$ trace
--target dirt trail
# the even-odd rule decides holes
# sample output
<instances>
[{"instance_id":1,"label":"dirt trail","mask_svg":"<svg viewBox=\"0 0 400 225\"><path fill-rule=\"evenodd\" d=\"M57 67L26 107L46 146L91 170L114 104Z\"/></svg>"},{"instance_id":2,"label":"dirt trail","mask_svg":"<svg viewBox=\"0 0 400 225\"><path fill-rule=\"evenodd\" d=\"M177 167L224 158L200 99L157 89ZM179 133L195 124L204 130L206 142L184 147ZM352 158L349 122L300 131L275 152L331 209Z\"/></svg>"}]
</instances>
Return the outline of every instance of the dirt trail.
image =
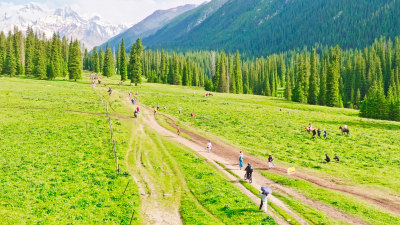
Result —
<instances>
[{"instance_id":1,"label":"dirt trail","mask_svg":"<svg viewBox=\"0 0 400 225\"><path fill-rule=\"evenodd\" d=\"M244 171L238 169L238 152L233 152L224 146L214 143L212 152L208 154L206 147L207 139L196 134L182 129L182 132L188 134L193 140L193 141L180 137L158 124L150 110L151 109L147 109L147 116L142 120L159 133L180 143L194 150L213 162L216 161L225 165L227 169L229 169L240 177L244 177ZM253 174L254 179L252 185L259 190L263 186L267 184L276 190L280 190L284 193L291 195L309 205L313 207L321 210L328 214L332 218L344 221L353 224L368 224L360 219L344 213L332 207L310 199L291 189L275 183L267 179L259 173L255 171ZM307 224L307 222L292 211L281 201L272 195L270 201L287 212L302 224ZM254 164L259 167L266 164L258 164L253 162L249 157L245 156L245 161ZM256 203L260 203L257 199Z\"/></svg>"},{"instance_id":2,"label":"dirt trail","mask_svg":"<svg viewBox=\"0 0 400 225\"><path fill-rule=\"evenodd\" d=\"M177 225L182 224L182 223L179 211L179 205L173 205L165 206L170 202L165 197L163 193L163 188L153 180L157 180L151 173L148 168L152 168L148 164L148 160L144 161L143 157L146 152L142 142L141 141L146 134L141 123L140 125L132 128L132 133L136 134L137 141L135 144L134 148L127 152L125 159L127 160L128 169L138 186L139 192L141 196L141 204L142 224ZM129 159L134 159L134 164L130 163ZM132 137L130 145L132 148L133 138Z\"/></svg>"},{"instance_id":3,"label":"dirt trail","mask_svg":"<svg viewBox=\"0 0 400 225\"><path fill-rule=\"evenodd\" d=\"M392 212L400 216L400 197L391 195L390 196L384 195L380 192L374 190L364 189L336 183L329 180L314 176L297 170L296 173L290 176L300 179L305 180L315 185L323 188L341 192L352 195L359 198L367 201L382 208ZM237 157L240 150L235 147L224 142L215 137L212 138L219 140L213 144L214 153L222 157L227 158L231 161L237 161L236 157ZM246 157L246 161L252 164L256 169L265 170L268 164L266 161L250 155ZM204 145L208 141L208 139L195 133L181 128L181 131L191 137L194 142ZM275 166L270 172L276 173L282 175L287 175L287 167L281 166ZM175 129L177 126L174 119L167 115L162 114L170 120L170 123Z\"/></svg>"},{"instance_id":4,"label":"dirt trail","mask_svg":"<svg viewBox=\"0 0 400 225\"><path fill-rule=\"evenodd\" d=\"M218 161L217 160L210 158L208 154L204 148L197 144L186 139L179 137L175 134L159 125L155 119L154 119L153 115L149 109L141 111L141 118L143 122L161 135L178 142L194 150L204 157L211 160L209 162L213 163L217 167L221 169L230 179L232 181L247 195L256 203L259 204L260 200L259 198L246 189L240 184L238 179L227 172L214 161ZM276 220L280 224L290 224L271 212L272 211L269 207L268 214ZM302 224L308 224L308 223L286 207L286 211L294 217L298 221ZM284 205L281 201L273 196L271 196L269 200L279 206ZM223 162L224 159L218 158L218 160ZM141 108L144 109L143 105Z\"/></svg>"}]
</instances>

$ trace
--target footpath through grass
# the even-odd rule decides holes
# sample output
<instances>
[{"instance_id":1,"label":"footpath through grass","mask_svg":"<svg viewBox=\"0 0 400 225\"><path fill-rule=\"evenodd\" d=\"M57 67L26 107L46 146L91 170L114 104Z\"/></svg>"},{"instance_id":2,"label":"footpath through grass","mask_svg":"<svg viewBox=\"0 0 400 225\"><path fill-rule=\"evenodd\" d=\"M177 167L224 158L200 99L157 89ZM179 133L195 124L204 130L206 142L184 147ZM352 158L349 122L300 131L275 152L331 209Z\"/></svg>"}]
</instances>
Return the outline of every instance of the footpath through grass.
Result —
<instances>
[{"instance_id":1,"label":"footpath through grass","mask_svg":"<svg viewBox=\"0 0 400 225\"><path fill-rule=\"evenodd\" d=\"M129 175L115 172L115 166L106 117L88 114L103 112L102 105L89 85L62 81L44 81L16 78L0 78L0 165L1 169L0 178L0 224L129 224L133 210L137 210L140 202L136 185L134 184L129 187L125 196L121 195L127 183L130 179ZM135 216L134 224L139 223L139 217ZM83 111L78 113L65 110ZM124 171L124 165L121 165L121 171ZM118 146L119 151L123 150Z\"/></svg>"},{"instance_id":2,"label":"footpath through grass","mask_svg":"<svg viewBox=\"0 0 400 225\"><path fill-rule=\"evenodd\" d=\"M357 111L353 110L314 106L298 104L282 100L260 96L244 95L232 95L215 93L213 97L204 97L204 91L200 89L185 87L145 83L137 87L120 87L126 92L131 91L140 93L135 97L148 106L154 106L159 103L161 112L166 113L180 120L200 129L217 135L238 146L250 154L266 159L269 154L273 155L278 163L282 163L293 166L300 167L318 174L332 176L351 184L359 184L379 189L386 193L398 195L400 191L400 140L400 123L374 120L362 119L357 116ZM312 138L303 129L311 122L314 127L328 130L328 139ZM335 152L341 159L340 163L322 164L326 152L332 159ZM340 135L339 126L347 124L351 131L351 136ZM195 117L191 118L189 113L194 113ZM181 106L182 114L177 113ZM162 107L167 107L166 111Z\"/></svg>"},{"instance_id":3,"label":"footpath through grass","mask_svg":"<svg viewBox=\"0 0 400 225\"><path fill-rule=\"evenodd\" d=\"M374 224L400 224L400 217L385 211L383 211L370 204L360 200L354 197L334 191L329 190L318 187L306 181L290 178L265 171L260 171L264 176L273 181L295 189L304 195L310 198L324 203L340 210L350 215L360 218L369 223ZM283 196L281 196L284 201L288 204L295 208L301 206L297 203Z\"/></svg>"}]
</instances>

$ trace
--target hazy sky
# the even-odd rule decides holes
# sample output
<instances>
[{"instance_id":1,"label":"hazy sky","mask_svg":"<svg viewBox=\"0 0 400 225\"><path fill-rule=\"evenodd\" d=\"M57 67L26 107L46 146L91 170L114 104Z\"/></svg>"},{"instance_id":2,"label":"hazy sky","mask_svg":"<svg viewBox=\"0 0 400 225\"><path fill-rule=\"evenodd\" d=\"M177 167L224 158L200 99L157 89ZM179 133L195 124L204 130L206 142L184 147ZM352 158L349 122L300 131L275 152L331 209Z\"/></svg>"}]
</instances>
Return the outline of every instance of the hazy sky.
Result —
<instances>
[{"instance_id":1,"label":"hazy sky","mask_svg":"<svg viewBox=\"0 0 400 225\"><path fill-rule=\"evenodd\" d=\"M167 9L186 4L200 4L208 0L0 0L0 2L5 2L12 3L17 5L32 2L37 2L46 4L51 8L63 7L64 6L69 6L83 16L90 16L99 15L106 21L116 24L122 24L133 25L140 21L158 9Z\"/></svg>"}]
</instances>

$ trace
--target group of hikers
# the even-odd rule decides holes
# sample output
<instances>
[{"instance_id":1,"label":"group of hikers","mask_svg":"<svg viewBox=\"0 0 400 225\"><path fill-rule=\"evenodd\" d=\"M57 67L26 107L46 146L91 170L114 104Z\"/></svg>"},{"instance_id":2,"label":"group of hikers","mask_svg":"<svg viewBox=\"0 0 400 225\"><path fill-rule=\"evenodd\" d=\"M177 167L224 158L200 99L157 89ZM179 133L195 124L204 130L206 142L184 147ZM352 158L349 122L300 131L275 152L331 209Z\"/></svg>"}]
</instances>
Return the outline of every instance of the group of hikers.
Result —
<instances>
[{"instance_id":1,"label":"group of hikers","mask_svg":"<svg viewBox=\"0 0 400 225\"><path fill-rule=\"evenodd\" d=\"M311 122L305 129L309 134L312 133L313 137L316 137L317 134L319 138L320 136L321 138L321 132L320 128L316 129L312 127ZM346 123L343 127L341 126L338 128L341 130L342 134L345 133L348 135L350 135L350 130L348 129ZM323 130L323 136L326 140L327 138L327 132L325 128Z\"/></svg>"}]
</instances>

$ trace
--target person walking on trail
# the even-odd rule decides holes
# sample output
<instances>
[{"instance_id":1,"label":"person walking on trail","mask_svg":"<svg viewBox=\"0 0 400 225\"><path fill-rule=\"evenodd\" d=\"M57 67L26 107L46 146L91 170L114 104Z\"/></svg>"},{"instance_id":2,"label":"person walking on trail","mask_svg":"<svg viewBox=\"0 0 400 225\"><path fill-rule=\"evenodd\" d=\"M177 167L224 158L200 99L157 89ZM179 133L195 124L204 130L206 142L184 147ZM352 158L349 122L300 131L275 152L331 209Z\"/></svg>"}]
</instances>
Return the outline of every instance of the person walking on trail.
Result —
<instances>
[{"instance_id":1,"label":"person walking on trail","mask_svg":"<svg viewBox=\"0 0 400 225\"><path fill-rule=\"evenodd\" d=\"M329 163L331 161L330 157L326 154L325 162L326 161L325 163Z\"/></svg>"},{"instance_id":2,"label":"person walking on trail","mask_svg":"<svg viewBox=\"0 0 400 225\"><path fill-rule=\"evenodd\" d=\"M269 194L272 194L272 190L268 187L267 186L263 186L262 188L261 186L261 193L258 194L261 196L261 201L260 205L259 210L262 210L264 206L264 208L263 212L267 213L267 207L268 203L267 202L267 198Z\"/></svg>"},{"instance_id":3,"label":"person walking on trail","mask_svg":"<svg viewBox=\"0 0 400 225\"><path fill-rule=\"evenodd\" d=\"M335 160L335 161L339 162L339 158L336 153L334 158Z\"/></svg>"},{"instance_id":4,"label":"person walking on trail","mask_svg":"<svg viewBox=\"0 0 400 225\"><path fill-rule=\"evenodd\" d=\"M129 92L129 98L131 98L131 92Z\"/></svg>"},{"instance_id":5,"label":"person walking on trail","mask_svg":"<svg viewBox=\"0 0 400 225\"><path fill-rule=\"evenodd\" d=\"M239 156L240 157L243 159L243 153L244 152L240 151Z\"/></svg>"},{"instance_id":6,"label":"person walking on trail","mask_svg":"<svg viewBox=\"0 0 400 225\"><path fill-rule=\"evenodd\" d=\"M327 137L327 132L325 128L323 131L324 138L326 139Z\"/></svg>"},{"instance_id":7,"label":"person walking on trail","mask_svg":"<svg viewBox=\"0 0 400 225\"><path fill-rule=\"evenodd\" d=\"M135 99L131 99L132 104L135 104Z\"/></svg>"},{"instance_id":8,"label":"person walking on trail","mask_svg":"<svg viewBox=\"0 0 400 225\"><path fill-rule=\"evenodd\" d=\"M273 159L272 155L269 155L268 161L269 165L269 169L273 168L274 166L275 168L275 164L273 163Z\"/></svg>"},{"instance_id":9,"label":"person walking on trail","mask_svg":"<svg viewBox=\"0 0 400 225\"><path fill-rule=\"evenodd\" d=\"M181 128L177 127L177 135L180 136L180 129Z\"/></svg>"},{"instance_id":10,"label":"person walking on trail","mask_svg":"<svg viewBox=\"0 0 400 225\"><path fill-rule=\"evenodd\" d=\"M155 107L154 110L154 116L157 112L157 109Z\"/></svg>"},{"instance_id":11,"label":"person walking on trail","mask_svg":"<svg viewBox=\"0 0 400 225\"><path fill-rule=\"evenodd\" d=\"M139 105L136 110L139 114L140 112L140 110Z\"/></svg>"},{"instance_id":12,"label":"person walking on trail","mask_svg":"<svg viewBox=\"0 0 400 225\"><path fill-rule=\"evenodd\" d=\"M212 145L210 139L207 144L207 149L209 154L211 151Z\"/></svg>"},{"instance_id":13,"label":"person walking on trail","mask_svg":"<svg viewBox=\"0 0 400 225\"><path fill-rule=\"evenodd\" d=\"M247 164L249 165L245 168L246 174L246 179L248 179L252 177L253 168L252 167L250 163Z\"/></svg>"},{"instance_id":14,"label":"person walking on trail","mask_svg":"<svg viewBox=\"0 0 400 225\"><path fill-rule=\"evenodd\" d=\"M112 88L110 87L108 91L109 92L109 96L111 96L112 92Z\"/></svg>"},{"instance_id":15,"label":"person walking on trail","mask_svg":"<svg viewBox=\"0 0 400 225\"><path fill-rule=\"evenodd\" d=\"M319 127L317 131L318 137L321 137L321 131Z\"/></svg>"},{"instance_id":16,"label":"person walking on trail","mask_svg":"<svg viewBox=\"0 0 400 225\"><path fill-rule=\"evenodd\" d=\"M194 116L194 114L192 112L191 115L192 119Z\"/></svg>"},{"instance_id":17,"label":"person walking on trail","mask_svg":"<svg viewBox=\"0 0 400 225\"><path fill-rule=\"evenodd\" d=\"M179 114L181 114L182 109L180 107L179 110Z\"/></svg>"},{"instance_id":18,"label":"person walking on trail","mask_svg":"<svg viewBox=\"0 0 400 225\"><path fill-rule=\"evenodd\" d=\"M157 112L159 109L159 104L157 102Z\"/></svg>"},{"instance_id":19,"label":"person walking on trail","mask_svg":"<svg viewBox=\"0 0 400 225\"><path fill-rule=\"evenodd\" d=\"M239 165L240 171L243 166L243 158L241 157L239 157Z\"/></svg>"}]
</instances>

